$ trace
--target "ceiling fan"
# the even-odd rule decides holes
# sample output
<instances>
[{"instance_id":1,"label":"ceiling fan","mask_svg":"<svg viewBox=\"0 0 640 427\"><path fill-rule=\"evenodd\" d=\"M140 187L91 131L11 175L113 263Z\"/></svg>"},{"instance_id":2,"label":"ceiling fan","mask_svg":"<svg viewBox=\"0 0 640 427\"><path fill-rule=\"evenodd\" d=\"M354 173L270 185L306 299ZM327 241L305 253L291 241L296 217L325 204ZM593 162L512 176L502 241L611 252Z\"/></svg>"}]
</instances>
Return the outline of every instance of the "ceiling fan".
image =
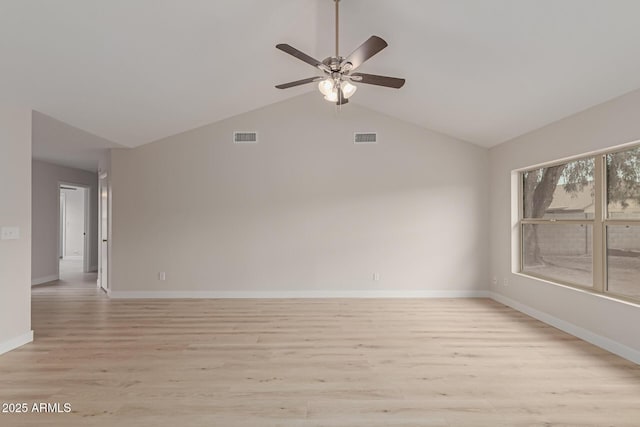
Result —
<instances>
[{"instance_id":1,"label":"ceiling fan","mask_svg":"<svg viewBox=\"0 0 640 427\"><path fill-rule=\"evenodd\" d=\"M347 103L349 98L354 94L357 88L352 82L356 82L399 89L404 85L406 79L354 72L360 66L387 46L386 42L378 36L372 36L346 57L340 57L339 52L339 0L333 0L335 4L335 55L320 61L287 44L277 44L276 48L295 57L300 60L317 68L323 72L322 76L312 77L274 86L279 89L284 89L315 82L319 82L318 87L326 100L341 105Z\"/></svg>"}]
</instances>

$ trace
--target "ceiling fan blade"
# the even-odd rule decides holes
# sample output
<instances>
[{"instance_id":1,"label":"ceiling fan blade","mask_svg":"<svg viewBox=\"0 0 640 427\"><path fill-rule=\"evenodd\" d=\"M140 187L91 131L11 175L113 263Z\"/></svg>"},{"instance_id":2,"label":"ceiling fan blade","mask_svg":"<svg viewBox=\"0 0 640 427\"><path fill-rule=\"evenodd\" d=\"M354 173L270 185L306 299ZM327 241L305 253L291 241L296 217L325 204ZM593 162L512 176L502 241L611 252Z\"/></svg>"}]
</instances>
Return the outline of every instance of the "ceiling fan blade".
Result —
<instances>
[{"instance_id":1,"label":"ceiling fan blade","mask_svg":"<svg viewBox=\"0 0 640 427\"><path fill-rule=\"evenodd\" d=\"M279 89L285 89L318 81L322 80L325 78L323 77L310 77L312 78L308 78L295 81L277 85L275 87Z\"/></svg>"},{"instance_id":2,"label":"ceiling fan blade","mask_svg":"<svg viewBox=\"0 0 640 427\"><path fill-rule=\"evenodd\" d=\"M377 36L372 36L368 39L355 50L346 58L342 61L341 66L343 67L347 66L347 71L356 69L363 63L386 47L388 44L381 38ZM351 64L350 66L346 64Z\"/></svg>"},{"instance_id":3,"label":"ceiling fan blade","mask_svg":"<svg viewBox=\"0 0 640 427\"><path fill-rule=\"evenodd\" d=\"M300 60L309 64L323 71L330 71L329 67L320 61L310 56L287 44L277 44L276 48L295 57Z\"/></svg>"},{"instance_id":4,"label":"ceiling fan blade","mask_svg":"<svg viewBox=\"0 0 640 427\"><path fill-rule=\"evenodd\" d=\"M338 95L338 99L336 103L336 105L340 105L338 106L345 104L349 102L347 98L345 98L342 90L339 86L337 89Z\"/></svg>"},{"instance_id":5,"label":"ceiling fan blade","mask_svg":"<svg viewBox=\"0 0 640 427\"><path fill-rule=\"evenodd\" d=\"M368 84L381 86L398 89L402 87L405 83L405 79L392 77L369 74L361 73L354 73L349 76L354 82L358 82Z\"/></svg>"}]
</instances>

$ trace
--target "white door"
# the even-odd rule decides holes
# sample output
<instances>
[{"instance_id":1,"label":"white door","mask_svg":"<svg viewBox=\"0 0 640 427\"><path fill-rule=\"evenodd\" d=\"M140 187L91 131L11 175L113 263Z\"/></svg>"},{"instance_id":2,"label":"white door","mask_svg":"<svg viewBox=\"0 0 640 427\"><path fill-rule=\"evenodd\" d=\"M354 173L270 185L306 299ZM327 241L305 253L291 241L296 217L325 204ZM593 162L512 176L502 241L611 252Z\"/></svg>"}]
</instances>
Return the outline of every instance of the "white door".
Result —
<instances>
[{"instance_id":1,"label":"white door","mask_svg":"<svg viewBox=\"0 0 640 427\"><path fill-rule=\"evenodd\" d=\"M99 183L99 201L100 219L99 228L100 252L99 267L98 284L103 290L108 291L108 240L109 232L108 234L109 213L108 186L106 173L100 176Z\"/></svg>"},{"instance_id":2,"label":"white door","mask_svg":"<svg viewBox=\"0 0 640 427\"><path fill-rule=\"evenodd\" d=\"M60 221L59 228L59 232L60 240L59 238L58 258L61 259L65 256L65 246L66 226L65 228L66 220L66 196L64 192L60 189L59 191L60 195L60 216L59 214Z\"/></svg>"}]
</instances>

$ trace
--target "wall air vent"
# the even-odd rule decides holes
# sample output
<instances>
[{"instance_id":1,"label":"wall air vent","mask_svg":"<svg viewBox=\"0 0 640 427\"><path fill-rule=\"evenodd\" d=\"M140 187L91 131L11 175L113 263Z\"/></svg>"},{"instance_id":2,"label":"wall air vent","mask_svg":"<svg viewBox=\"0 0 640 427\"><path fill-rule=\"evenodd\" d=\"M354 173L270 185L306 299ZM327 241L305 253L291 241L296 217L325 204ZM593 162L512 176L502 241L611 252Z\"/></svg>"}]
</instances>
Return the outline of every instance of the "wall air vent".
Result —
<instances>
[{"instance_id":1,"label":"wall air vent","mask_svg":"<svg viewBox=\"0 0 640 427\"><path fill-rule=\"evenodd\" d=\"M235 131L233 135L233 142L236 143L257 143L258 141L257 132L245 131Z\"/></svg>"},{"instance_id":2,"label":"wall air vent","mask_svg":"<svg viewBox=\"0 0 640 427\"><path fill-rule=\"evenodd\" d=\"M354 144L373 144L377 143L377 133L373 132L355 132L354 135Z\"/></svg>"}]
</instances>

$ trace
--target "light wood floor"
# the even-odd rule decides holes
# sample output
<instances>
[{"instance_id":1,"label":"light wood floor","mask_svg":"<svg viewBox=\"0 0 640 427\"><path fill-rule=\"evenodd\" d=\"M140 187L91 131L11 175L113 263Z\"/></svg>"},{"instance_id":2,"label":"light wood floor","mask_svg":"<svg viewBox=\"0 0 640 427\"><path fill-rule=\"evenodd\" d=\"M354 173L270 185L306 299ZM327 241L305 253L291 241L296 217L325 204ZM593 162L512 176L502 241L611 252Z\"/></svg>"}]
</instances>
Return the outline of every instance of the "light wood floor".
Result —
<instances>
[{"instance_id":1,"label":"light wood floor","mask_svg":"<svg viewBox=\"0 0 640 427\"><path fill-rule=\"evenodd\" d=\"M369 427L390 426L640 426L640 367L492 301L483 299L331 300L156 300L110 301L97 291L90 275L86 279L38 287L33 290L33 325L36 341L0 357L0 402L68 402L73 406L71 414L0 414L0 426L199 426L242 427L283 426Z\"/></svg>"}]
</instances>

